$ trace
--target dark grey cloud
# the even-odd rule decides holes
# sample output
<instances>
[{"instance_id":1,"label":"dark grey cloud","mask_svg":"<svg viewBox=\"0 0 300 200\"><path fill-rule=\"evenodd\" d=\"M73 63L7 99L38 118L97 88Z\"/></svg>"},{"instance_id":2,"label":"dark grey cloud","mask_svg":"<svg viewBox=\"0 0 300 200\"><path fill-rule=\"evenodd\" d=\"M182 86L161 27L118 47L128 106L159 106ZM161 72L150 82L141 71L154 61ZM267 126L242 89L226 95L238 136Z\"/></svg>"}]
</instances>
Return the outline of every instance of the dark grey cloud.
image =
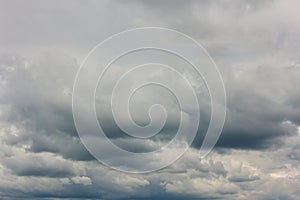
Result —
<instances>
[{"instance_id":1,"label":"dark grey cloud","mask_svg":"<svg viewBox=\"0 0 300 200\"><path fill-rule=\"evenodd\" d=\"M132 1L94 2L72 1L42 3L38 1L19 2L15 1L1 2L0 23L1 30L0 37L0 91L0 199L141 199L202 199L296 199L300 196L299 147L300 102L299 79L300 71L298 2L294 1L226 1ZM162 26L179 30L192 36L204 45L216 61L224 78L228 101L226 122L216 150L203 160L198 159L196 150L201 144L210 115L207 97L203 93L199 93L204 107L199 133L191 149L177 162L167 168L151 174L135 175L120 173L110 169L95 161L82 144L76 132L72 116L71 105L72 85L80 62L92 46L114 33L127 29L142 26ZM106 103L99 98L99 117L107 130L109 139L123 148L138 152L153 151L172 138L178 126L178 115L174 112L164 129L158 137L143 141L130 139L124 135L101 106ZM133 118L142 125L148 120L147 109L151 103L158 101L169 106L173 99L162 91L148 89L137 95L136 104L138 109L133 110ZM191 73L186 76L199 85ZM136 165L143 165L147 161L136 161ZM99 97L107 95L105 87Z\"/></svg>"},{"instance_id":2,"label":"dark grey cloud","mask_svg":"<svg viewBox=\"0 0 300 200\"><path fill-rule=\"evenodd\" d=\"M71 164L69 163L65 163L57 159L52 158L48 160L46 159L47 157L44 159L40 157L36 156L29 156L25 158L20 157L6 158L5 157L3 163L14 173L19 176L30 176L51 177L68 177L76 175Z\"/></svg>"},{"instance_id":3,"label":"dark grey cloud","mask_svg":"<svg viewBox=\"0 0 300 200\"><path fill-rule=\"evenodd\" d=\"M17 56L9 55L3 55L1 58L2 62L1 66L2 74L1 78L6 84L2 85L1 96L1 102L6 112L2 114L2 120L6 123L12 124L20 129L20 135L13 137L7 137L6 143L13 144L26 142L30 143L30 150L34 152L42 152L46 151L60 154L67 158L83 160L88 160L93 159L80 142L74 124L71 109L71 92L75 71L78 66L73 58L55 53L46 53L33 59L33 63Z\"/></svg>"},{"instance_id":4,"label":"dark grey cloud","mask_svg":"<svg viewBox=\"0 0 300 200\"><path fill-rule=\"evenodd\" d=\"M71 58L59 55L52 55L48 53L38 60L30 61L12 56L2 56L2 62L3 80L8 81L3 90L2 103L9 102L10 109L5 117L8 122L18 124L21 128L23 133L19 137L21 141L27 140L31 142L30 150L37 152L47 151L61 154L66 158L85 160L93 159L79 141L72 118L71 105L71 87L77 65ZM277 67L270 66L256 68L239 72L238 76L233 73L231 82L227 82L228 107L226 123L218 145L222 147L253 148L258 149L281 145L280 137L293 135L297 133L297 126L299 115L296 102L298 91L293 85L298 83L299 67ZM111 116L106 116L105 122L109 138L126 137L114 123ZM198 148L201 143L208 124L208 115L202 115L202 122L200 131L193 145ZM175 117L160 135L170 135L163 140L169 139L176 130L178 118ZM50 63L59 59L62 63ZM128 143L123 139L125 150ZM137 116L145 116L145 112ZM9 142L17 142L15 138ZM155 140L164 138L159 136ZM61 67L65 71L59 71ZM132 147L138 147L138 145L132 145ZM145 151L141 149L137 151Z\"/></svg>"},{"instance_id":5,"label":"dark grey cloud","mask_svg":"<svg viewBox=\"0 0 300 200\"><path fill-rule=\"evenodd\" d=\"M91 155L86 149L78 138L76 138L68 136L64 137L65 136L48 136L40 135L40 136L32 138L31 146L30 146L29 150L36 153L43 152L49 152L56 153L60 154L65 158L76 160L93 160L95 159Z\"/></svg>"},{"instance_id":6,"label":"dark grey cloud","mask_svg":"<svg viewBox=\"0 0 300 200\"><path fill-rule=\"evenodd\" d=\"M294 68L290 68L290 66L267 66L265 67L261 67L251 70L246 70L240 73L239 77L235 79L231 82L232 86L228 88L228 106L227 125L224 129L224 133L221 138L220 142L224 141L225 146L230 146L235 144L238 147L268 147L279 142L275 140L282 136L289 136L297 134L297 130L299 115L299 108L296 103L292 103L292 99L298 98L297 102L300 100L300 96L296 95L300 92L298 88L293 86L299 84L297 77L300 71L298 67Z\"/></svg>"}]
</instances>

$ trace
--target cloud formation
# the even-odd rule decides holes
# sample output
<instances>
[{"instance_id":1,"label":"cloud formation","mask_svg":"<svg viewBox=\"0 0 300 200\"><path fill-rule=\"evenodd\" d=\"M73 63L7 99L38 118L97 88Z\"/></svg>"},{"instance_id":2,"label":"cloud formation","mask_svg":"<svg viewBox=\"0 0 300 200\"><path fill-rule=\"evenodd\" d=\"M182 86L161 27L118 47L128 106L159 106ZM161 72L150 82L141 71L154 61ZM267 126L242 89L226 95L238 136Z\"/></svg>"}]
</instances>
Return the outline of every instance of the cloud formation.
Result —
<instances>
[{"instance_id":1,"label":"cloud formation","mask_svg":"<svg viewBox=\"0 0 300 200\"><path fill-rule=\"evenodd\" d=\"M9 199L76 198L81 199L131 199L135 198L180 199L196 198L209 199L297 199L300 195L300 145L299 127L300 123L300 84L299 25L298 2L278 0L272 1L239 1L143 1L83 2L79 1L49 2L45 5L37 1L19 2L12 1L1 3L0 22L1 29L0 38L0 95L0 198ZM202 104L205 108L201 114L201 128L192 148L178 161L164 169L153 173L141 175L132 175L111 170L95 160L85 148L78 137L73 120L71 106L72 85L80 62L91 47L112 34L127 29L142 26L162 26L175 29L191 35L204 45L216 61L224 78L227 95L227 117L223 132L215 150L206 159L198 160L197 149L201 144L210 114L207 104L207 95L202 89L202 83L189 72L184 73L191 80L202 98ZM178 126L178 110L171 95L160 89L147 88L135 97L132 117L142 124L148 121L147 110L148 106L157 102L167 105L172 114L165 128L158 136L149 140L133 140L123 134L103 107L107 103L100 97L106 97L105 89L109 82L104 87L104 93L98 93L99 117L105 125L110 139L122 148L137 152L148 152L159 148L172 138ZM115 66L110 75L118 74L121 66ZM146 161L137 161L137 166Z\"/></svg>"}]
</instances>

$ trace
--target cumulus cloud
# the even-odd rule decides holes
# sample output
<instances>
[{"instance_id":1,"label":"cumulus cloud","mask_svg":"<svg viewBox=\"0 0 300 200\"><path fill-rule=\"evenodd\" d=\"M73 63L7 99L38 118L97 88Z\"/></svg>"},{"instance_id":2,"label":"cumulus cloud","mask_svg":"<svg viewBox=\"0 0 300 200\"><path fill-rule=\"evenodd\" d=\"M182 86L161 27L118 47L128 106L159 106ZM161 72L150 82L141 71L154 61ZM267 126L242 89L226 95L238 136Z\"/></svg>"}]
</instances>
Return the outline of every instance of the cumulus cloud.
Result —
<instances>
[{"instance_id":1,"label":"cumulus cloud","mask_svg":"<svg viewBox=\"0 0 300 200\"><path fill-rule=\"evenodd\" d=\"M299 185L300 181L300 139L299 135L300 115L300 103L299 78L300 74L299 31L298 2L278 0L272 1L239 1L223 0L221 1L144 1L84 2L78 1L48 2L46 6L38 1L1 3L0 24L3 28L0 34L0 53L0 198L10 199L23 198L35 199L44 198L122 199L131 198L183 199L192 198L215 199L297 199L300 195ZM210 116L207 95L203 89L203 83L193 73L182 71L196 89L205 109L201 111L201 127L192 148L180 159L172 165L157 172L140 175L121 173L110 169L95 160L85 148L78 137L73 120L71 106L72 87L79 63L92 46L114 33L138 26L162 26L175 29L191 35L204 45L216 61L224 78L227 95L227 116L225 126L216 150L203 160L198 160L197 149L201 144ZM178 126L178 106L174 105L174 98L163 90L150 88L136 94L132 108L133 117L140 125L148 122L147 108L153 103L163 103L172 114L163 130L157 137L147 140L132 139L117 128L110 114L105 111L107 92L111 77L121 73L121 63L112 70L107 83L97 95L98 114L112 142L125 149L136 152L149 152L159 148L172 138ZM142 165L147 162L146 158L133 164ZM139 55L132 60L138 59Z\"/></svg>"},{"instance_id":2,"label":"cumulus cloud","mask_svg":"<svg viewBox=\"0 0 300 200\"><path fill-rule=\"evenodd\" d=\"M191 149L179 160L168 168L152 173L141 175L135 175L123 173L105 167L98 162L84 161L70 161L54 154L35 154L33 160L29 160L33 157L32 153L24 151L24 147L19 147L9 148L11 151L9 155L3 156L1 162L1 179L0 184L2 193L4 192L9 196L13 194L12 196L25 198L27 196L32 198L47 197L65 198L69 197L86 198L124 199L129 198L149 198L155 196L162 199L167 198L197 198L250 199L283 198L296 199L299 194L298 188L300 172L298 163L291 159L286 155L291 147L288 141L284 148L273 151L256 151L234 150L231 153L221 154L215 152L209 155L206 159L202 160L198 159L196 150ZM41 174L34 173L25 175L15 174L21 170L27 168L32 169L39 169L49 170L49 173ZM11 166L12 162L7 162L7 159L15 160L14 164L23 164L20 166ZM53 177L50 172L54 170L53 163L56 164L56 173ZM294 136L291 140L299 140L299 136ZM5 152L2 144L2 152ZM68 173L62 171L68 171Z\"/></svg>"}]
</instances>

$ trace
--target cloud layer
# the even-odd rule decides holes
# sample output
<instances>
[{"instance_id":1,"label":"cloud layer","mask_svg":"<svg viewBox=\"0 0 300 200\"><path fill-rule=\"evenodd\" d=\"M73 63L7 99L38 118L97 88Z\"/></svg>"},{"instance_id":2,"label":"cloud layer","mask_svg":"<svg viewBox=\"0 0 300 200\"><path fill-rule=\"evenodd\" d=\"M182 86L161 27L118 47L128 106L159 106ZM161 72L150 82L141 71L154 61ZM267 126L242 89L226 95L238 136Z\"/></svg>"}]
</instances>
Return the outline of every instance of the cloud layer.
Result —
<instances>
[{"instance_id":1,"label":"cloud layer","mask_svg":"<svg viewBox=\"0 0 300 200\"><path fill-rule=\"evenodd\" d=\"M92 199L131 199L135 198L180 199L196 198L201 199L297 199L300 195L300 145L299 127L300 123L300 69L299 40L300 26L297 1L239 1L224 0L220 1L143 1L83 2L79 1L49 2L45 5L37 1L17 2L1 2L0 23L1 28L0 39L0 98L0 198L9 199L75 198ZM207 95L201 86L202 82L186 71L185 76L193 81L203 104L201 127L191 149L178 161L165 169L152 173L141 175L132 175L111 170L95 160L85 148L78 137L73 120L71 107L72 85L81 60L94 45L112 34L123 30L142 26L161 26L178 30L191 35L204 45L216 61L224 78L227 95L227 117L223 132L215 150L206 159L198 160L197 149L201 144L210 114L207 105ZM98 92L98 116L108 131L108 135L113 142L125 149L137 152L148 152L159 148L172 138L178 125L178 113L172 96L159 89L147 88L142 93L137 93L133 108L133 118L142 124L147 122L146 108L153 103L159 102L168 106L168 110L173 112L165 128L160 135L149 140L132 140L120 131L104 108L107 102L102 101L106 91ZM120 66L114 66L111 76L120 72ZM137 161L137 166L145 161Z\"/></svg>"}]
</instances>

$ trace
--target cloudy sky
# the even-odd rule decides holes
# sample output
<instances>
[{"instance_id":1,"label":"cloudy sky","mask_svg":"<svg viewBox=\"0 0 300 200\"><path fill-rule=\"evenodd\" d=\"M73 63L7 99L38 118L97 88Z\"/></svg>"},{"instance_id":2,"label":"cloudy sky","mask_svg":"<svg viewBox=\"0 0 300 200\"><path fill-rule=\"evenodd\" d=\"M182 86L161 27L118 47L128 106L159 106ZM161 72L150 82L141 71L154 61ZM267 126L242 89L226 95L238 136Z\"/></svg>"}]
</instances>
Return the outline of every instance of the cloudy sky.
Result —
<instances>
[{"instance_id":1,"label":"cloudy sky","mask_svg":"<svg viewBox=\"0 0 300 200\"><path fill-rule=\"evenodd\" d=\"M300 2L296 0L267 0L171 1L123 1L119 0L109 1L73 1L69 0L59 1L3 1L0 6L0 199L242 199L263 199L298 200L300 195L300 20L299 12ZM203 139L203 132L207 131L210 107L207 103L207 92L201 80L197 80L192 72L185 72L180 62L173 62L192 81L198 97L202 100L201 120L198 135L189 149L179 160L164 169L144 174L133 174L116 171L102 164L89 153L79 139L74 123L72 112L72 89L76 73L84 58L93 47L113 34L126 30L146 26L152 26L170 28L184 33L192 37L204 46L217 64L224 81L227 96L226 119L222 134L214 150L204 159L198 159L198 151ZM134 96L131 107L133 120L142 125L148 122L147 110L152 103L160 103L166 106L166 111L173 112L158 136L147 140L133 139L125 135L116 125L107 106L107 94L115 75L121 73L122 66L150 55L160 59L153 51L147 54L138 54L114 65L96 94L97 117L111 141L124 149L135 152L149 152L161 147L173 137L178 127L178 108L171 94L160 88L147 88ZM137 160L136 165L144 164L146 160ZM108 152L107 156L114 157Z\"/></svg>"}]
</instances>

